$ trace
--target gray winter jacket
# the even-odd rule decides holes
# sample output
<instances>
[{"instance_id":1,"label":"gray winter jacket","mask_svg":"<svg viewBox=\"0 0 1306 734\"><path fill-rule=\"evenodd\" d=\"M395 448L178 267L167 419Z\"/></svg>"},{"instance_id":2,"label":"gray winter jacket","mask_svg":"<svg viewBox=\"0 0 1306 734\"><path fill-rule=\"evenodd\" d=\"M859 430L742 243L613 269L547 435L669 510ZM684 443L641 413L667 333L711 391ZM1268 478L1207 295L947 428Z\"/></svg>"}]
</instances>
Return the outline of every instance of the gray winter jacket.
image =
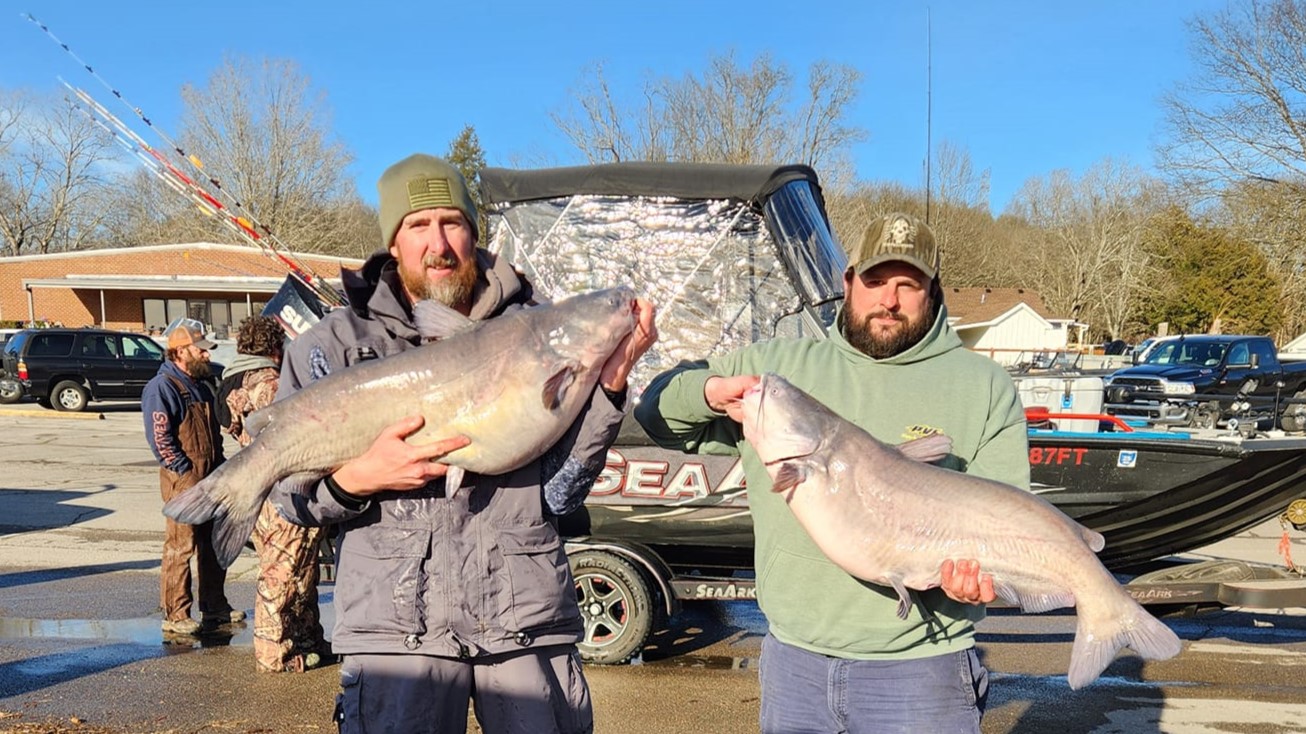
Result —
<instances>
[{"instance_id":1,"label":"gray winter jacket","mask_svg":"<svg viewBox=\"0 0 1306 734\"><path fill-rule=\"evenodd\" d=\"M582 624L555 515L579 505L601 469L621 424L623 396L610 396L599 389L566 435L541 459L504 476L468 475L466 481L476 483L447 499L442 478L417 491L379 493L360 503L338 497L321 481L307 495L295 494L287 482L275 488L269 498L288 520L305 526L338 524L333 650L338 653L413 653L469 659L537 646L574 643L581 638ZM278 400L322 376L368 359L383 358L420 345L420 339L392 257L378 252L356 273L345 271L345 283L351 307L336 310L291 343L284 358ZM530 286L503 260L477 249L481 273L473 297L472 320L486 319L530 303Z\"/></svg>"}]
</instances>

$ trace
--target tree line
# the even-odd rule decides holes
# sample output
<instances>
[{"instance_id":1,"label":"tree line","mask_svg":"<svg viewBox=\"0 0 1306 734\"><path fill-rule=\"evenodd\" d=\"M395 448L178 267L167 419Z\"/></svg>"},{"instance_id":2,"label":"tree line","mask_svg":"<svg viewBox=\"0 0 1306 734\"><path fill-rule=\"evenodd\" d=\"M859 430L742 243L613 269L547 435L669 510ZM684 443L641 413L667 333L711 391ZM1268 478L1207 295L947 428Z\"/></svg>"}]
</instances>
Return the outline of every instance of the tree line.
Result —
<instances>
[{"instance_id":1,"label":"tree line","mask_svg":"<svg viewBox=\"0 0 1306 734\"><path fill-rule=\"evenodd\" d=\"M799 74L767 54L745 61L729 53L711 57L702 70L679 77L649 77L638 90L611 86L600 64L587 69L551 121L589 163L648 161L809 164L820 174L835 234L845 243L855 242L869 219L895 209L928 217L943 251L943 278L947 286L1021 287L1038 291L1053 314L1089 324L1092 339L1140 339L1166 324L1171 333L1246 332L1274 335L1281 343L1306 330L1306 104L1306 0L1241 0L1222 11L1188 21L1195 71L1164 98L1165 128L1153 175L1127 160L1106 158L1080 174L1058 169L1027 180L998 216L989 207L989 173L956 141L941 141L930 161L929 187L857 179L850 152L870 131L850 118L863 80L854 67L820 60ZM196 152L252 214L295 251L363 257L376 249L376 212L362 200L348 172L353 156L332 131L329 106L293 61L226 58L203 85L182 87L181 147ZM130 165L109 134L65 101L0 89L0 253L12 255L191 241L235 242L228 230L142 168ZM469 125L445 151L474 184L487 156Z\"/></svg>"}]
</instances>

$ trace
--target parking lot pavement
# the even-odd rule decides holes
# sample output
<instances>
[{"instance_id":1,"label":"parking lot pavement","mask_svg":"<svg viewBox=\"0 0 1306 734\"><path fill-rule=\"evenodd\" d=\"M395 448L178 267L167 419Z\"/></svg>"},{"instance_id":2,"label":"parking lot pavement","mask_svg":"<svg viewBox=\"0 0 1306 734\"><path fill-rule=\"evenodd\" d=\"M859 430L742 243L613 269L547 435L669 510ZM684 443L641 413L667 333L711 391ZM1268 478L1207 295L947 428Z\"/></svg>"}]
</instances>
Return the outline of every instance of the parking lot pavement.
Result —
<instances>
[{"instance_id":1,"label":"parking lot pavement","mask_svg":"<svg viewBox=\"0 0 1306 734\"><path fill-rule=\"evenodd\" d=\"M159 560L164 529L157 464L145 442L139 403L105 403L96 421L67 418L78 415L44 410L32 403L30 407L0 406L0 504L0 557L6 565L29 567L76 567L92 559L97 563L134 563ZM232 565L232 578L254 573L256 563L251 553L245 553ZM224 445L229 454L239 448L229 437ZM35 418L26 414L32 410L41 411Z\"/></svg>"},{"instance_id":2,"label":"parking lot pavement","mask_svg":"<svg viewBox=\"0 0 1306 734\"><path fill-rule=\"evenodd\" d=\"M254 672L249 627L238 625L194 641L165 640L159 630L157 572L163 529L155 462L145 445L139 405L107 405L100 420L63 420L56 414L34 418L0 409L0 733L159 734L184 731L271 732L328 731L339 670L332 666L300 675L268 676ZM993 677L984 734L1151 732L1199 733L1233 731L1277 734L1306 730L1306 616L1228 609L1198 610L1164 619L1184 641L1184 652L1170 661L1144 663L1126 650L1096 683L1071 692L1064 679L1076 622L1069 612L1029 615L997 610L979 627L979 650ZM757 657L765 623L754 602L694 602L657 634L637 665L587 668L599 732L606 734L738 733L757 731ZM1276 563L1280 530L1274 522L1194 554ZM252 608L255 560L248 551L239 558L229 579L229 596ZM1294 558L1306 558L1302 532L1290 535ZM323 584L324 618L330 625L332 585Z\"/></svg>"}]
</instances>

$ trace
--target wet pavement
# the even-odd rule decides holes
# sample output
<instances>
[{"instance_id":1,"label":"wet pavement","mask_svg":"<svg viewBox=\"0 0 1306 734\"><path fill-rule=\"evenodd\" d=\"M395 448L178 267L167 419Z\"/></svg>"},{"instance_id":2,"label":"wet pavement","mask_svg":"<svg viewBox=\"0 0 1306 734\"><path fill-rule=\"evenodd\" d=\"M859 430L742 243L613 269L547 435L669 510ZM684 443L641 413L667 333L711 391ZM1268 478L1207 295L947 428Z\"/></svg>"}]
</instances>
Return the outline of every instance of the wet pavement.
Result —
<instances>
[{"instance_id":1,"label":"wet pavement","mask_svg":"<svg viewBox=\"0 0 1306 734\"><path fill-rule=\"evenodd\" d=\"M158 558L163 536L155 466L144 446L138 405L106 406L101 420L72 419L27 405L21 413L0 405L0 733L325 732L335 730L330 718L339 672L334 664L302 674L260 675L253 666L251 629L244 623L208 630L198 638L165 638L158 624ZM1206 610L1196 614L1167 616L1165 621L1184 639L1184 652L1174 660L1147 664L1126 653L1119 657L1100 680L1082 691L1070 691L1064 678L1076 618L1068 614L1023 615L995 610L981 628L980 652L994 674L985 733L1084 732L1304 732L1306 724L1306 616L1250 610ZM756 732L758 707L757 658L765 623L753 602L689 603L632 666L587 667L599 732ZM1276 562L1279 529L1270 523L1206 551L1208 555ZM246 551L231 569L227 592L234 605L252 611L254 555ZM324 621L330 629L332 585L323 584ZM1293 533L1291 547L1299 560L1306 558L1302 533Z\"/></svg>"}]
</instances>

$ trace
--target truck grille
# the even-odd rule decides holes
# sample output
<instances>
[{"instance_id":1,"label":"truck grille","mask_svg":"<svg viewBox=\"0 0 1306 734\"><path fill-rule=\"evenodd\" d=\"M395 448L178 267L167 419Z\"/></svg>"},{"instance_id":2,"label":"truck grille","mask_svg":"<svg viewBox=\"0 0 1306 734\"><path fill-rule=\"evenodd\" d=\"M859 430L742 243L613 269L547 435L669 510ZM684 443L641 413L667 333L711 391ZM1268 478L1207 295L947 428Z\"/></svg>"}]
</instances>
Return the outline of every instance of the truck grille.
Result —
<instances>
[{"instance_id":1,"label":"truck grille","mask_svg":"<svg viewBox=\"0 0 1306 734\"><path fill-rule=\"evenodd\" d=\"M1120 377L1113 379L1106 391L1106 402L1113 404L1119 404L1132 402L1137 400L1148 401L1164 399L1165 395L1161 382L1158 378L1144 377Z\"/></svg>"},{"instance_id":2,"label":"truck grille","mask_svg":"<svg viewBox=\"0 0 1306 734\"><path fill-rule=\"evenodd\" d=\"M1132 391L1136 393L1154 393L1159 395L1164 393L1160 379L1145 377L1120 377L1112 380L1112 386L1127 386Z\"/></svg>"}]
</instances>

